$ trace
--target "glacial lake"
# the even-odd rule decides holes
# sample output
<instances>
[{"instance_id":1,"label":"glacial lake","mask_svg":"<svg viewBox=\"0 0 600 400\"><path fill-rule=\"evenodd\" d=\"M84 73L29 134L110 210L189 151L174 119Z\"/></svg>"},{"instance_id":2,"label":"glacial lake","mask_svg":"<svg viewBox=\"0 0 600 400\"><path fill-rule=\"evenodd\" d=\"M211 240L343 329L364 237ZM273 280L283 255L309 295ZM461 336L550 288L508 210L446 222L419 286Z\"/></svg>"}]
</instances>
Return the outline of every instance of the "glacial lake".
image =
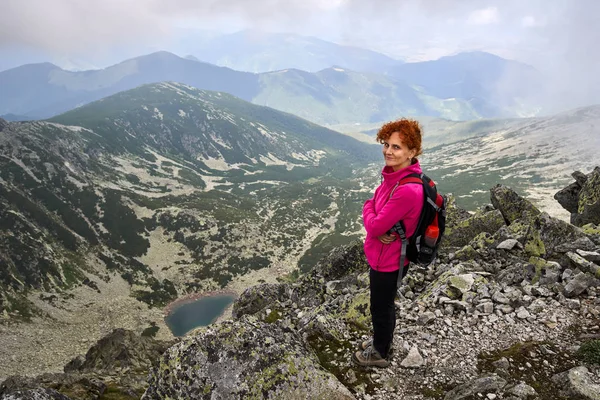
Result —
<instances>
[{"instance_id":1,"label":"glacial lake","mask_svg":"<svg viewBox=\"0 0 600 400\"><path fill-rule=\"evenodd\" d=\"M175 336L183 336L192 329L203 326L207 326L214 322L235 299L235 296L227 294L219 294L216 295L204 297L174 307L169 314L165 318L165 322Z\"/></svg>"}]
</instances>

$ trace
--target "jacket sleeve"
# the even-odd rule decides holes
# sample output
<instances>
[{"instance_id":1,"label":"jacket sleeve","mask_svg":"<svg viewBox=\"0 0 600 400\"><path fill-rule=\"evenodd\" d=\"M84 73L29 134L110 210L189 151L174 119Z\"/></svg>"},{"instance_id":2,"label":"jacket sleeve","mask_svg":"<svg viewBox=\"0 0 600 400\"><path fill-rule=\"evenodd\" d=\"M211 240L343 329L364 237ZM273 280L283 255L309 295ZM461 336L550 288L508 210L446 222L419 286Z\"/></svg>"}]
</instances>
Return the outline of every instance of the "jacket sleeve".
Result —
<instances>
[{"instance_id":1,"label":"jacket sleeve","mask_svg":"<svg viewBox=\"0 0 600 400\"><path fill-rule=\"evenodd\" d=\"M381 236L387 232L399 221L404 219L415 209L417 196L416 196L413 188L418 185L408 185L397 188L392 197L387 202L377 215L372 205L373 199L366 201L363 210L363 220L365 228L368 234L375 236Z\"/></svg>"}]
</instances>

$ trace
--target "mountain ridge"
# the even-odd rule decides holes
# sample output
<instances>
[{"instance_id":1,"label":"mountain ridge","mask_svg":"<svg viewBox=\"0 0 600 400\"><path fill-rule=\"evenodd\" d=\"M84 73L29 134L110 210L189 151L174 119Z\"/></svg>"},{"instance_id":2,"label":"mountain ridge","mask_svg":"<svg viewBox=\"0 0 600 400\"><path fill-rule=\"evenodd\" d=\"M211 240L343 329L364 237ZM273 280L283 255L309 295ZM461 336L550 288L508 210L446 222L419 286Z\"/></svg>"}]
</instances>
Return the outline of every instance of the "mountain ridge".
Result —
<instances>
[{"instance_id":1,"label":"mountain ridge","mask_svg":"<svg viewBox=\"0 0 600 400\"><path fill-rule=\"evenodd\" d=\"M75 72L53 69L48 73L29 76L28 70L12 69L9 74L0 72L0 113L46 118L109 95L144 84L165 81L176 81L202 89L224 91L246 100L291 112L320 124L334 124L342 122L369 122L385 119L392 119L399 115L415 115L422 114L446 117L450 119L470 119L492 114L505 115L531 114L532 108L515 100L510 90L503 94L507 101L497 103L490 88L495 82L469 81L464 85L484 88L479 97L459 97L457 93L447 98L434 95L436 88L421 87L416 75L416 82L388 75L328 67L313 73L288 68L273 72L257 74L236 71L223 67L182 58L167 52L159 52L128 60L102 70ZM480 79L492 79L480 74ZM446 85L445 80L440 80L440 85Z\"/></svg>"}]
</instances>

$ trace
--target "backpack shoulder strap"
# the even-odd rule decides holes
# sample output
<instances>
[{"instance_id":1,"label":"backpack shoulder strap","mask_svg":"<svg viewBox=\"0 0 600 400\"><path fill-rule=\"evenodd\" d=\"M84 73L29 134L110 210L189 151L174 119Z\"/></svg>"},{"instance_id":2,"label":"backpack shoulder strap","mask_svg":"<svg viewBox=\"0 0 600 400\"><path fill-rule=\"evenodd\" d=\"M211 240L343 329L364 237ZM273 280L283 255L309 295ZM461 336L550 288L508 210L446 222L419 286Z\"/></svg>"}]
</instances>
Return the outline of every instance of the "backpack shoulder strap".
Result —
<instances>
[{"instance_id":1,"label":"backpack shoulder strap","mask_svg":"<svg viewBox=\"0 0 600 400\"><path fill-rule=\"evenodd\" d=\"M414 183L415 184L421 184L423 183L422 174L413 173L408 175L399 181L399 185Z\"/></svg>"}]
</instances>

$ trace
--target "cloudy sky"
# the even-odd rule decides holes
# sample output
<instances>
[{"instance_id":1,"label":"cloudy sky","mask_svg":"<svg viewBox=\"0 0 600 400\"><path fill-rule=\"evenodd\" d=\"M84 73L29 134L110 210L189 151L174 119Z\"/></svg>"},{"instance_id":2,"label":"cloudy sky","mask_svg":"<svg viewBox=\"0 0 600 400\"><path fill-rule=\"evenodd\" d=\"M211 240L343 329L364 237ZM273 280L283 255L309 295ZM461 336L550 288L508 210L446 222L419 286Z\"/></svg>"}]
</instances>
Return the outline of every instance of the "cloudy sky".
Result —
<instances>
[{"instance_id":1,"label":"cloudy sky","mask_svg":"<svg viewBox=\"0 0 600 400\"><path fill-rule=\"evenodd\" d=\"M596 0L459 0L167 0L3 0L0 16L0 54L4 57L0 68L31 59L52 61L68 68L70 63L101 67L114 63L124 56L129 57L160 49L193 53L193 48L183 49L180 43L191 43L200 30L228 32L249 28L279 32L284 31L320 37L340 43L358 45L410 60L430 59L464 50L480 49L539 65L574 58L588 64L588 58L595 56L600 30L595 20L600 10L600 2Z\"/></svg>"},{"instance_id":2,"label":"cloudy sky","mask_svg":"<svg viewBox=\"0 0 600 400\"><path fill-rule=\"evenodd\" d=\"M466 50L483 50L531 64L552 79L559 94L570 88L594 87L589 81L600 84L597 71L600 64L600 27L597 21L600 10L600 0L315 0L0 0L0 71L29 62L49 61L68 69L102 68L126 59L159 50L171 51L182 56L192 54L201 59L201 54L194 54L194 43L215 32L231 33L243 29L256 29L274 32L289 32L313 36L343 44L365 47L410 61L432 59Z\"/></svg>"}]
</instances>

